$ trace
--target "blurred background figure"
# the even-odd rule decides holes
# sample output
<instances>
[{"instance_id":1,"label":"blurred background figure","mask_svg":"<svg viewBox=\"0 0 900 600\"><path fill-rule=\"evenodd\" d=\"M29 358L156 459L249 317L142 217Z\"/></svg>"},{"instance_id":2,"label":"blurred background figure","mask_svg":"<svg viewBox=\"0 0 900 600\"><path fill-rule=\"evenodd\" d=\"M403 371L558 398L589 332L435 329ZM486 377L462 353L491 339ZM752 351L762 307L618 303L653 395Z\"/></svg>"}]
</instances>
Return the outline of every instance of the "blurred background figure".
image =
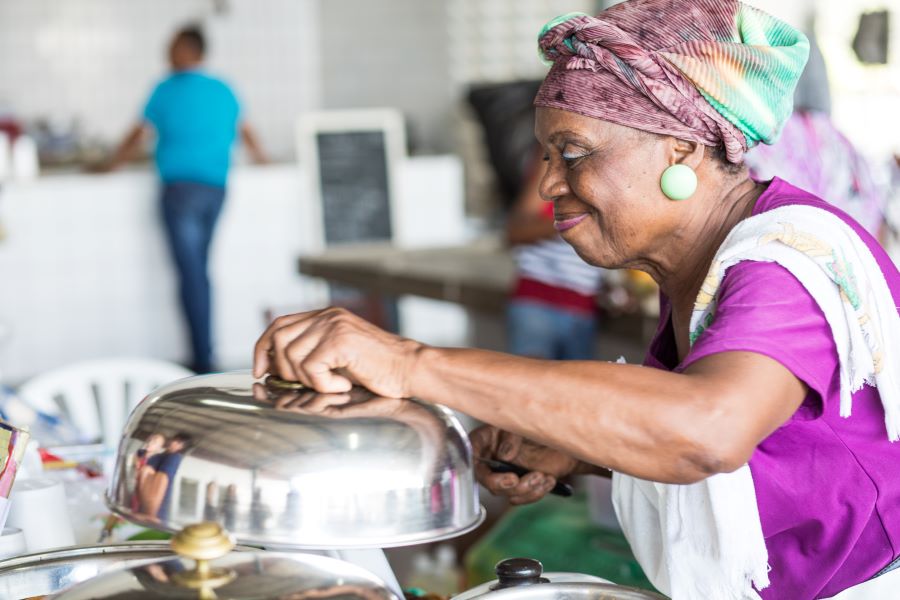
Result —
<instances>
[{"instance_id":1,"label":"blurred background figure","mask_svg":"<svg viewBox=\"0 0 900 600\"><path fill-rule=\"evenodd\" d=\"M216 223L224 201L233 143L238 133L255 163L265 163L267 159L251 128L241 120L240 105L232 89L224 82L206 73L202 67L207 45L199 27L190 26L179 30L174 36L169 47L170 74L155 87L144 107L142 119L128 133L111 158L100 170L112 170L124 164L141 149L144 136L151 128L156 134L155 162L162 182L161 200L163 220L170 248L178 273L181 305L189 330L192 353L191 369L199 373L210 372L214 366L211 326L211 290L207 271L209 251Z\"/></svg>"},{"instance_id":2,"label":"blurred background figure","mask_svg":"<svg viewBox=\"0 0 900 600\"><path fill-rule=\"evenodd\" d=\"M787 122L778 141L772 146L761 145L750 150L745 157L753 178L762 181L778 177L837 206L846 212L884 243L886 234L884 214L886 199L874 180L871 167L849 140L837 128L831 118L831 95L825 62L814 36L810 32L810 58L794 94L794 113Z\"/></svg>"},{"instance_id":3,"label":"blurred background figure","mask_svg":"<svg viewBox=\"0 0 900 600\"><path fill-rule=\"evenodd\" d=\"M222 524L226 530L234 530L237 522L237 515L239 507L239 498L237 485L232 483L228 485L222 498L218 514L222 517Z\"/></svg>"},{"instance_id":4,"label":"blurred background figure","mask_svg":"<svg viewBox=\"0 0 900 600\"><path fill-rule=\"evenodd\" d=\"M149 436L141 449L135 454L133 468L136 493L132 497L132 510L139 512L141 508L139 498L139 494L143 484L148 475L152 475L154 470L146 466L149 460L163 451L166 445L166 439L162 434L154 433Z\"/></svg>"},{"instance_id":5,"label":"blurred background figure","mask_svg":"<svg viewBox=\"0 0 900 600\"><path fill-rule=\"evenodd\" d=\"M496 180L496 191L505 220L505 240L510 247L515 264L515 272L506 309L506 349L511 353L538 358L575 360L594 358L597 341L597 297L604 271L588 265L559 236L554 224L553 204L540 197L539 185L545 169L543 154L534 139L534 98L540 81L520 80L503 83L473 85L467 99L481 127L487 153L486 160L479 166L489 168Z\"/></svg>"},{"instance_id":6,"label":"blurred background figure","mask_svg":"<svg viewBox=\"0 0 900 600\"><path fill-rule=\"evenodd\" d=\"M536 151L522 189L512 209L506 228L507 241L512 246L517 269L517 277L507 309L508 350L512 353L536 358L568 360L586 360L594 357L597 334L597 296L602 280L603 270L587 264L577 255L572 247L561 239L554 223L553 203L540 198L539 184L544 171L541 152Z\"/></svg>"},{"instance_id":7,"label":"blurred background figure","mask_svg":"<svg viewBox=\"0 0 900 600\"><path fill-rule=\"evenodd\" d=\"M168 517L171 499L172 483L184 457L184 452L190 447L191 437L184 433L177 433L165 444L165 451L157 454L149 458L144 468L148 473L144 476L138 489L139 493L142 513L150 517L156 517L163 521Z\"/></svg>"},{"instance_id":8,"label":"blurred background figure","mask_svg":"<svg viewBox=\"0 0 900 600\"><path fill-rule=\"evenodd\" d=\"M206 485L205 499L203 517L203 521L218 521L219 517L218 494L218 485L215 481L211 481Z\"/></svg>"}]
</instances>

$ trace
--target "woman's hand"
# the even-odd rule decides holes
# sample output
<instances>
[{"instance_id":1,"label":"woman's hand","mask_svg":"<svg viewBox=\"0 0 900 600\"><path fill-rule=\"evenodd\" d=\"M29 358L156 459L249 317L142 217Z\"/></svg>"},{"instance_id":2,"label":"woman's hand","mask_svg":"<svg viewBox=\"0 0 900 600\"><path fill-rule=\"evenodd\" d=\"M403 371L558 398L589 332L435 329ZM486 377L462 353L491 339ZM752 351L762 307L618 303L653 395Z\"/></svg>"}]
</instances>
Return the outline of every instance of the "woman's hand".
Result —
<instances>
[{"instance_id":1,"label":"woman's hand","mask_svg":"<svg viewBox=\"0 0 900 600\"><path fill-rule=\"evenodd\" d=\"M254 356L254 375L258 378L268 372L287 380L298 381L318 391L328 393L341 393L349 391L353 384L359 384L382 396L407 398L410 394L409 380L422 344L384 331L344 309L329 308L321 310L283 316L276 319L257 341Z\"/></svg>"},{"instance_id":2,"label":"woman's hand","mask_svg":"<svg viewBox=\"0 0 900 600\"><path fill-rule=\"evenodd\" d=\"M475 471L477 479L493 494L507 497L512 505L532 503L539 500L553 489L559 478L575 474L598 474L602 469L582 462L565 453L537 444L517 435L486 425L475 430L470 435L475 461ZM530 470L528 474L520 477L512 473L493 473L490 467L479 459L496 459L512 463Z\"/></svg>"}]
</instances>

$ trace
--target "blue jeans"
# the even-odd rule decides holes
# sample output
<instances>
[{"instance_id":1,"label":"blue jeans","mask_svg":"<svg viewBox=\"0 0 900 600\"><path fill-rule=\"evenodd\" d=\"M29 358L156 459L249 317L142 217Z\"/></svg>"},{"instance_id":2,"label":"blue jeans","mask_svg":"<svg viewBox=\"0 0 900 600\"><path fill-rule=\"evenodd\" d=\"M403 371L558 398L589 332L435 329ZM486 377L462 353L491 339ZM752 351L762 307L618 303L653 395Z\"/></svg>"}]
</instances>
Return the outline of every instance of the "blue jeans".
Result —
<instances>
[{"instance_id":1,"label":"blue jeans","mask_svg":"<svg viewBox=\"0 0 900 600\"><path fill-rule=\"evenodd\" d=\"M574 312L532 299L511 299L507 309L507 334L509 351L514 354L538 358L560 360L586 360L594 358L597 332L597 320L595 316Z\"/></svg>"},{"instance_id":2,"label":"blue jeans","mask_svg":"<svg viewBox=\"0 0 900 600\"><path fill-rule=\"evenodd\" d=\"M164 183L162 194L162 214L168 241L177 270L181 305L189 330L193 357L191 368L199 373L210 372L213 367L210 284L207 270L209 250L216 222L224 202L225 188L190 182Z\"/></svg>"}]
</instances>

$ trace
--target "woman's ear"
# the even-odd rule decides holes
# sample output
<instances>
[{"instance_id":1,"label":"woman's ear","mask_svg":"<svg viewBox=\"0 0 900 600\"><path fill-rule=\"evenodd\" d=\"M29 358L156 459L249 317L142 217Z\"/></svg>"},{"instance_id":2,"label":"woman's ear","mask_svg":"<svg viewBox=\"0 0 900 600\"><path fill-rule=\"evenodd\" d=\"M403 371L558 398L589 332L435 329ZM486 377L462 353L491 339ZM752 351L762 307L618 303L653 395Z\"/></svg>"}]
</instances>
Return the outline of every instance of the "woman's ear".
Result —
<instances>
[{"instance_id":1,"label":"woman's ear","mask_svg":"<svg viewBox=\"0 0 900 600\"><path fill-rule=\"evenodd\" d=\"M670 137L669 161L669 165L679 164L683 164L697 171L705 156L705 146L697 142Z\"/></svg>"}]
</instances>

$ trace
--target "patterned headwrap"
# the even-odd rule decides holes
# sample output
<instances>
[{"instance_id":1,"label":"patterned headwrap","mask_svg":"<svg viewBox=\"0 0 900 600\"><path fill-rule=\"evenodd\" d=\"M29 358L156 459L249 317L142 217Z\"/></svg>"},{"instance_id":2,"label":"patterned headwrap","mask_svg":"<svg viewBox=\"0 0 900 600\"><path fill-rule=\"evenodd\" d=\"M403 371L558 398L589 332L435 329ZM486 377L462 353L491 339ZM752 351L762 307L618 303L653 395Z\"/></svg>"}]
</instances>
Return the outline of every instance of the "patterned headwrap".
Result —
<instances>
[{"instance_id":1,"label":"patterned headwrap","mask_svg":"<svg viewBox=\"0 0 900 600\"><path fill-rule=\"evenodd\" d=\"M538 39L542 57L554 63L535 99L535 106L557 108L654 133L673 136L711 146L724 145L729 162L740 163L746 150L759 142L773 143L792 110L792 94L808 56L809 42L802 32L766 13L735 0L628 0L593 17L579 13L564 15L546 24Z\"/></svg>"}]
</instances>

